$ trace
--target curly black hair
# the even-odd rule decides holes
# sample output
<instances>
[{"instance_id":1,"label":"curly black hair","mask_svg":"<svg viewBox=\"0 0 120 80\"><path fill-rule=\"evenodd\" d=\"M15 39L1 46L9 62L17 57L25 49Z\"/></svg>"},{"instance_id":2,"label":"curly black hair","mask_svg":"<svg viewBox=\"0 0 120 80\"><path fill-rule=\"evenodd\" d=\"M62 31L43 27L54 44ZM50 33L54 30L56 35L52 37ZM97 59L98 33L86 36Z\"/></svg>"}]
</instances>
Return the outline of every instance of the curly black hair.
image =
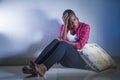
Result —
<instances>
[{"instance_id":1,"label":"curly black hair","mask_svg":"<svg viewBox=\"0 0 120 80\"><path fill-rule=\"evenodd\" d=\"M68 14L69 15L76 15L74 11L70 9L66 9L63 13L64 16L67 12Z\"/></svg>"}]
</instances>

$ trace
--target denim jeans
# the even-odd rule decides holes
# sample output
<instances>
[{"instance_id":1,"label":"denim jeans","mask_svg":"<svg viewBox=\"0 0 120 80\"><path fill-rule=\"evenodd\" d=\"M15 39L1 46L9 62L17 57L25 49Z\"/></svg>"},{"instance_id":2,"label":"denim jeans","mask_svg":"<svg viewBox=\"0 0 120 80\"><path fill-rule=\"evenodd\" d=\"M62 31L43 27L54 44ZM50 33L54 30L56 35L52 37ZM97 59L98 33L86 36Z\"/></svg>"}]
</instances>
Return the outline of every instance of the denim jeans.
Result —
<instances>
[{"instance_id":1,"label":"denim jeans","mask_svg":"<svg viewBox=\"0 0 120 80\"><path fill-rule=\"evenodd\" d=\"M79 53L74 47L63 41L60 41L56 39L54 39L41 53L35 61L35 63L40 64L45 64L48 70L49 69L57 62L60 62L62 66L63 65L65 67L73 68L84 69L85 69L86 64L79 54Z\"/></svg>"}]
</instances>

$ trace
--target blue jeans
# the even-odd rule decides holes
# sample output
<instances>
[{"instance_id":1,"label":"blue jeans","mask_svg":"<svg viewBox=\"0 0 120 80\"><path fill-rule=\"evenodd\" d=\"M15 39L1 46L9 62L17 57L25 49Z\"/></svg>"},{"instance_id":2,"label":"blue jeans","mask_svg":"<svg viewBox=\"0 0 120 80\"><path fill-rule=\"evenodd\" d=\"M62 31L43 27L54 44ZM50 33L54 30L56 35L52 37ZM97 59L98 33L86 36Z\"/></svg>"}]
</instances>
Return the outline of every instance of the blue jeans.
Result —
<instances>
[{"instance_id":1,"label":"blue jeans","mask_svg":"<svg viewBox=\"0 0 120 80\"><path fill-rule=\"evenodd\" d=\"M40 64L45 64L48 70L49 69L57 62L60 62L62 66L63 65L65 67L74 68L85 69L86 64L79 54L79 53L74 47L63 41L60 41L56 39L54 39L41 53L37 59L36 58L35 63Z\"/></svg>"}]
</instances>

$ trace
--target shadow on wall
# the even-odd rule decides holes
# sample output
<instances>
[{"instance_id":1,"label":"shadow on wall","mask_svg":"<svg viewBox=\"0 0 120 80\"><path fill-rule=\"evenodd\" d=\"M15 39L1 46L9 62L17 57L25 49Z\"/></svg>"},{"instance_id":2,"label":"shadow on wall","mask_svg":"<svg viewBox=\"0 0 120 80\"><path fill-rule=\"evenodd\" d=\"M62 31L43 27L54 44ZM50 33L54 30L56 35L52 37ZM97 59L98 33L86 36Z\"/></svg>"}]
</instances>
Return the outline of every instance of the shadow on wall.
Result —
<instances>
[{"instance_id":1,"label":"shadow on wall","mask_svg":"<svg viewBox=\"0 0 120 80\"><path fill-rule=\"evenodd\" d=\"M27 53L32 56L34 52L35 53L37 52L35 51L43 50L47 45L48 44L55 38L57 38L57 37L59 33L58 34L59 30L60 24L57 19L49 19L47 15L47 14L42 11L38 10L31 10L27 12L30 13L31 17L32 16L28 24L33 28L33 30L32 28L33 32L41 32L42 36L42 39L36 43L32 44L30 47L30 48ZM29 15L28 17L30 18ZM32 39L32 36L31 37Z\"/></svg>"},{"instance_id":2,"label":"shadow on wall","mask_svg":"<svg viewBox=\"0 0 120 80\"><path fill-rule=\"evenodd\" d=\"M25 17L27 26L25 27L27 27L31 30L31 34L28 36L30 36L29 39L31 39L31 43L30 41L29 46L26 46L25 51L23 48L23 52L21 49L21 51L17 51L13 49L11 52L11 50L7 50L9 51L5 53L7 56L7 54L10 56L3 57L5 58L1 57L0 58L0 65L20 64L24 64L24 63L28 62L29 59L27 58L33 58L37 57L44 48L55 38L57 38L59 30L60 24L57 19L49 19L47 14L43 11L35 9L33 10L29 10L25 11ZM2 34L0 34L0 41L2 44L1 46L0 44L0 48L5 49L7 48L8 49L12 47L13 46L10 42L8 37L7 37ZM39 36L41 36L42 34L42 38L39 38ZM23 47L25 47L24 44L23 45ZM28 43L26 42L25 42L24 43ZM3 54L4 56L4 53L2 53ZM17 46L19 46L18 44Z\"/></svg>"}]
</instances>

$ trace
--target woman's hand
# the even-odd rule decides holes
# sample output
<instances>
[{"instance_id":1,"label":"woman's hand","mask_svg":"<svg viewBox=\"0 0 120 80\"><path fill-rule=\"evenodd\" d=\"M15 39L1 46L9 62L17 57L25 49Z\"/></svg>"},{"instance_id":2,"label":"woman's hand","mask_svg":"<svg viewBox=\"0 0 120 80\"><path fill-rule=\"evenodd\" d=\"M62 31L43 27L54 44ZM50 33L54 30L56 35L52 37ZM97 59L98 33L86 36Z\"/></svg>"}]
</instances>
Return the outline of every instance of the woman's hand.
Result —
<instances>
[{"instance_id":1,"label":"woman's hand","mask_svg":"<svg viewBox=\"0 0 120 80\"><path fill-rule=\"evenodd\" d=\"M64 16L63 14L62 20L63 18L64 26L67 27L68 26L69 20L69 16L67 12Z\"/></svg>"},{"instance_id":2,"label":"woman's hand","mask_svg":"<svg viewBox=\"0 0 120 80\"><path fill-rule=\"evenodd\" d=\"M73 46L74 48L76 46L74 42L70 42L66 40L65 40L61 37L56 38L60 41L63 41Z\"/></svg>"},{"instance_id":3,"label":"woman's hand","mask_svg":"<svg viewBox=\"0 0 120 80\"><path fill-rule=\"evenodd\" d=\"M60 41L65 41L61 38L63 37L61 37L56 38Z\"/></svg>"}]
</instances>

